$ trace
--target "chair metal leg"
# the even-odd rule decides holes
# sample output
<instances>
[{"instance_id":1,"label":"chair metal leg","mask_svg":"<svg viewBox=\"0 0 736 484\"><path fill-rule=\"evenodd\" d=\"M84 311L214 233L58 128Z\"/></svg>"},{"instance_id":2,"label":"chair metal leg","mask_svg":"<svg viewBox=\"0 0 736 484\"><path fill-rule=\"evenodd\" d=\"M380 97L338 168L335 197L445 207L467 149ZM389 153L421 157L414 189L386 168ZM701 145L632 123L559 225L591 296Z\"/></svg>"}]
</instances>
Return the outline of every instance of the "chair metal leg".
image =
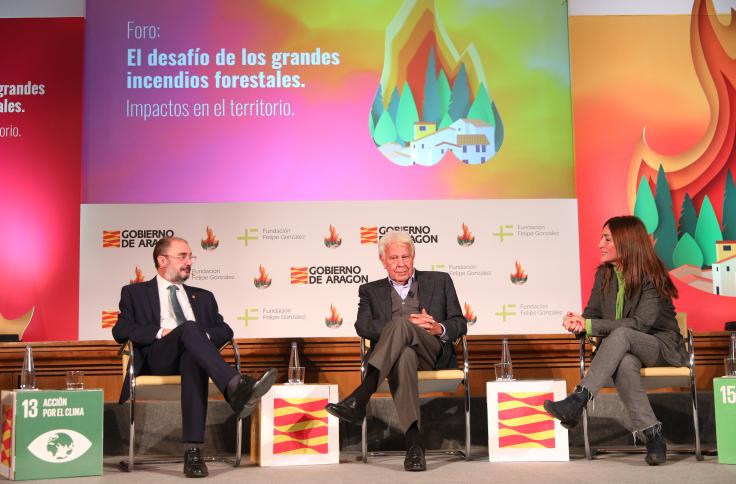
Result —
<instances>
[{"instance_id":1,"label":"chair metal leg","mask_svg":"<svg viewBox=\"0 0 736 484\"><path fill-rule=\"evenodd\" d=\"M698 404L697 406L697 390L694 384L691 387L691 398L692 404L693 420L695 439L695 450L696 460L701 461L704 459L701 449L701 445L699 431Z\"/></svg>"},{"instance_id":2,"label":"chair metal leg","mask_svg":"<svg viewBox=\"0 0 736 484\"><path fill-rule=\"evenodd\" d=\"M237 427L236 428L236 447L234 467L238 467L240 465L242 457L242 426L243 428L242 421L243 420L241 417L237 417L236 422Z\"/></svg>"},{"instance_id":3,"label":"chair metal leg","mask_svg":"<svg viewBox=\"0 0 736 484\"><path fill-rule=\"evenodd\" d=\"M470 460L471 448L471 443L470 410L470 389L469 376L466 376L464 383L464 398L465 420L465 461Z\"/></svg>"},{"instance_id":4,"label":"chair metal leg","mask_svg":"<svg viewBox=\"0 0 736 484\"><path fill-rule=\"evenodd\" d=\"M591 460L592 458L592 454L589 441L588 426L588 415L587 408L584 407L582 416L583 424L584 443L585 451L585 455L586 459Z\"/></svg>"},{"instance_id":5,"label":"chair metal leg","mask_svg":"<svg viewBox=\"0 0 736 484\"><path fill-rule=\"evenodd\" d=\"M367 464L368 460L367 439L367 415L363 420L361 428L361 443L362 461Z\"/></svg>"}]
</instances>

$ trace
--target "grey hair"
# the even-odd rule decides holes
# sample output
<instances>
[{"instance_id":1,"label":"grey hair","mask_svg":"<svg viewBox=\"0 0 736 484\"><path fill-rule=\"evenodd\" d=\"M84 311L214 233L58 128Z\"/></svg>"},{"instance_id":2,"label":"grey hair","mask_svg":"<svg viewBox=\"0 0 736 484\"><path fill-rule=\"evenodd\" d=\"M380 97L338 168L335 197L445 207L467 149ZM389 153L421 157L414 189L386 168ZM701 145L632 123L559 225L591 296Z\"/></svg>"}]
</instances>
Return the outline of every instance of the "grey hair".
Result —
<instances>
[{"instance_id":1,"label":"grey hair","mask_svg":"<svg viewBox=\"0 0 736 484\"><path fill-rule=\"evenodd\" d=\"M414 242L410 235L405 231L401 231L391 230L384 234L379 241L378 246L379 257L383 258L386 246L393 243L399 243L408 245L410 247L411 255L413 256L415 252Z\"/></svg>"}]
</instances>

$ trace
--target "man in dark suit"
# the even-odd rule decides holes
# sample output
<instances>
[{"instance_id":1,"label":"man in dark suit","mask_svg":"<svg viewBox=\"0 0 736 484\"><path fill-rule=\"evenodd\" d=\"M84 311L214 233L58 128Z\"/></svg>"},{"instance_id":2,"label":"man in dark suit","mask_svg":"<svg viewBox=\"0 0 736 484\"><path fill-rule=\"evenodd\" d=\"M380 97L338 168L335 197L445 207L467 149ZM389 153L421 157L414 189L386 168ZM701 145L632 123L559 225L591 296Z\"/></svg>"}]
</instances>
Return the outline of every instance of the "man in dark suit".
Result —
<instances>
[{"instance_id":1,"label":"man in dark suit","mask_svg":"<svg viewBox=\"0 0 736 484\"><path fill-rule=\"evenodd\" d=\"M192 263L195 259L187 242L179 237L167 237L158 241L154 248L153 257L158 274L153 280L122 287L119 318L113 329L113 336L118 343L133 342L135 350L135 374L181 375L181 392L183 439L185 445L184 472L187 477L205 477L209 473L201 455L201 449L204 439L209 377L217 385L236 414L243 417L252 413L262 395L268 391L276 379L277 371L271 368L257 380L240 373L224 361L218 349L233 337L233 330L223 321L213 294L206 290L183 285L190 275ZM129 398L129 376L125 378L120 399L121 404Z\"/></svg>"},{"instance_id":2,"label":"man in dark suit","mask_svg":"<svg viewBox=\"0 0 736 484\"><path fill-rule=\"evenodd\" d=\"M406 471L425 471L426 465L419 429L419 408L417 370L431 370L457 367L453 341L467 332L467 321L463 315L453 283L449 275L441 272L414 270L414 244L410 234L400 231L392 231L383 236L379 243L379 258L388 274L387 278L361 285L359 289L359 308L355 326L358 334L372 341L372 348L364 381L347 398L336 404L327 404L326 411L345 421L359 423L365 416L365 410L370 397L387 377L407 445L407 452L404 465Z\"/></svg>"}]
</instances>

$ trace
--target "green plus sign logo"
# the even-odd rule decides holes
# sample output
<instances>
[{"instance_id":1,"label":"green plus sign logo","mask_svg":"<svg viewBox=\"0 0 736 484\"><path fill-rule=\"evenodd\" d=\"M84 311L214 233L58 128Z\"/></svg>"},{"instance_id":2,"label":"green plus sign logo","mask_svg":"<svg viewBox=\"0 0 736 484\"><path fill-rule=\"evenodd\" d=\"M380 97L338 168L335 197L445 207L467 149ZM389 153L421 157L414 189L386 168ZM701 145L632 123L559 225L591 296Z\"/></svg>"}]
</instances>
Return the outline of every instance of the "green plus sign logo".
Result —
<instances>
[{"instance_id":1,"label":"green plus sign logo","mask_svg":"<svg viewBox=\"0 0 736 484\"><path fill-rule=\"evenodd\" d=\"M237 237L237 240L243 240L245 247L249 247L248 246L249 241L258 240L258 228L245 228L242 236Z\"/></svg>"},{"instance_id":2,"label":"green plus sign logo","mask_svg":"<svg viewBox=\"0 0 736 484\"><path fill-rule=\"evenodd\" d=\"M245 308L243 316L237 317L237 321L238 320L244 321L244 327L248 327L250 321L255 321L259 319L259 308Z\"/></svg>"},{"instance_id":3,"label":"green plus sign logo","mask_svg":"<svg viewBox=\"0 0 736 484\"><path fill-rule=\"evenodd\" d=\"M445 264L434 264L431 266L431 270L434 271L445 271Z\"/></svg>"},{"instance_id":4,"label":"green plus sign logo","mask_svg":"<svg viewBox=\"0 0 736 484\"><path fill-rule=\"evenodd\" d=\"M508 317L517 315L515 311L516 304L503 304L500 312L496 312L495 315L501 317L503 322L506 322Z\"/></svg>"},{"instance_id":5,"label":"green plus sign logo","mask_svg":"<svg viewBox=\"0 0 736 484\"><path fill-rule=\"evenodd\" d=\"M492 234L495 237L499 237L501 243L504 241L504 237L509 237L513 236L513 225L500 225L499 227L499 231Z\"/></svg>"}]
</instances>

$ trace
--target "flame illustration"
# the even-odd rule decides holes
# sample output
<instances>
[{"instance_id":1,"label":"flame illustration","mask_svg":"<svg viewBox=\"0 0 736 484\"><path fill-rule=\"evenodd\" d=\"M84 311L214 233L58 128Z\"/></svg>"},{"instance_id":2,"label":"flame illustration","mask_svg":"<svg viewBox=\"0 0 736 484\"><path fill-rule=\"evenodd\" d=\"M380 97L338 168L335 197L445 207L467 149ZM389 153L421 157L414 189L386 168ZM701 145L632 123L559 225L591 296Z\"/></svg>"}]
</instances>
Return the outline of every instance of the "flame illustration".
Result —
<instances>
[{"instance_id":1,"label":"flame illustration","mask_svg":"<svg viewBox=\"0 0 736 484\"><path fill-rule=\"evenodd\" d=\"M521 264L517 260L515 263L515 272L510 274L510 279L513 284L517 285L521 285L526 283L528 279L528 275L524 271Z\"/></svg>"},{"instance_id":2,"label":"flame illustration","mask_svg":"<svg viewBox=\"0 0 736 484\"><path fill-rule=\"evenodd\" d=\"M632 156L628 179L628 202L633 213L639 180L644 176L648 180L655 180L660 163L665 173L671 190L674 215L679 218L685 194L689 194L696 206L700 206L703 199L707 194L719 216L722 204L718 203L723 197L723 188L728 170L736 171L736 159L733 154L736 147L736 51L736 11L731 10L731 22L727 25L720 24L711 0L694 0L690 29L690 41L693 63L710 109L709 123L702 138L687 151L670 156L658 153L647 144L645 127L642 133L642 137Z\"/></svg>"},{"instance_id":3,"label":"flame illustration","mask_svg":"<svg viewBox=\"0 0 736 484\"><path fill-rule=\"evenodd\" d=\"M137 266L136 265L135 272L135 278L128 281L132 284L140 283L145 281L145 278L141 269Z\"/></svg>"},{"instance_id":4,"label":"flame illustration","mask_svg":"<svg viewBox=\"0 0 736 484\"><path fill-rule=\"evenodd\" d=\"M380 84L371 108L370 124L371 136L383 155L395 164L406 166L414 164L432 165L447 157L456 157L469 164L484 163L498 151L503 140L503 129L500 117L488 91L488 84L477 48L471 42L460 54L445 29L433 0L406 0L386 29L384 63ZM473 160L468 156L458 157L458 152L466 153L464 145L480 146L484 153ZM410 142L420 139L424 141L418 146Z\"/></svg>"},{"instance_id":5,"label":"flame illustration","mask_svg":"<svg viewBox=\"0 0 736 484\"><path fill-rule=\"evenodd\" d=\"M331 248L336 248L340 246L342 242L342 239L335 228L331 224L329 227L330 235L324 239L324 243L326 247Z\"/></svg>"},{"instance_id":6,"label":"flame illustration","mask_svg":"<svg viewBox=\"0 0 736 484\"><path fill-rule=\"evenodd\" d=\"M470 305L466 302L464 304L464 315L466 319L468 324L471 325L475 324L477 321L477 317L474 313Z\"/></svg>"},{"instance_id":7,"label":"flame illustration","mask_svg":"<svg viewBox=\"0 0 736 484\"><path fill-rule=\"evenodd\" d=\"M215 250L219 245L219 241L215 235L213 230L208 225L206 228L206 234L207 234L206 238L201 240L201 246L203 250L210 251Z\"/></svg>"},{"instance_id":8,"label":"flame illustration","mask_svg":"<svg viewBox=\"0 0 736 484\"><path fill-rule=\"evenodd\" d=\"M261 289L266 289L271 285L272 281L265 268L261 265L259 265L259 276L254 279L254 284L256 288Z\"/></svg>"},{"instance_id":9,"label":"flame illustration","mask_svg":"<svg viewBox=\"0 0 736 484\"><path fill-rule=\"evenodd\" d=\"M334 305L330 305L330 315L325 319L325 323L328 328L338 328L343 324L343 319L341 315L337 311Z\"/></svg>"},{"instance_id":10,"label":"flame illustration","mask_svg":"<svg viewBox=\"0 0 736 484\"><path fill-rule=\"evenodd\" d=\"M475 238L467 225L464 222L462 225L462 230L463 230L462 234L457 237L457 241L460 246L470 246L474 244Z\"/></svg>"}]
</instances>

